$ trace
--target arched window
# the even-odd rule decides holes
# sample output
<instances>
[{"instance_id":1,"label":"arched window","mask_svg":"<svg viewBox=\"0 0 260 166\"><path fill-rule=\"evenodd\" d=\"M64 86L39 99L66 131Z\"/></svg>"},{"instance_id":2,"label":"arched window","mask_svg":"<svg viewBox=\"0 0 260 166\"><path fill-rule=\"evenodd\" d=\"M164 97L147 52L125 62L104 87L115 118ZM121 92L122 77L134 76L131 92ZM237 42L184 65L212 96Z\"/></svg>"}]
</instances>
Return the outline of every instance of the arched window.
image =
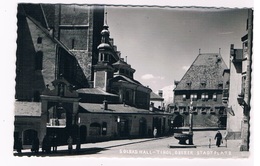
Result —
<instances>
[{"instance_id":1,"label":"arched window","mask_svg":"<svg viewBox=\"0 0 260 166\"><path fill-rule=\"evenodd\" d=\"M43 60L43 52L42 51L38 51L37 53L36 51L35 58L35 70L42 70L42 68L43 64L42 66Z\"/></svg>"},{"instance_id":2,"label":"arched window","mask_svg":"<svg viewBox=\"0 0 260 166\"><path fill-rule=\"evenodd\" d=\"M42 42L42 37L38 37L37 40L37 44L41 44Z\"/></svg>"},{"instance_id":3,"label":"arched window","mask_svg":"<svg viewBox=\"0 0 260 166\"><path fill-rule=\"evenodd\" d=\"M101 134L101 125L100 124L95 122L96 123L92 123L90 124L89 135L92 136L100 136Z\"/></svg>"}]
</instances>

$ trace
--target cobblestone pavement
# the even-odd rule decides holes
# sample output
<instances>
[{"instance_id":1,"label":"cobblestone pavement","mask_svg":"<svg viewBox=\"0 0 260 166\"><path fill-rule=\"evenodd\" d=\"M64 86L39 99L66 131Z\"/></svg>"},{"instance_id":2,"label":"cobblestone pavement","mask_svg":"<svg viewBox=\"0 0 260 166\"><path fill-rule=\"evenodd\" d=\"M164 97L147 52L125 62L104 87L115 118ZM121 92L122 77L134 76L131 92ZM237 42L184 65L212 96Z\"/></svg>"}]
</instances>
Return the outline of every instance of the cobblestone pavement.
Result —
<instances>
[{"instance_id":1,"label":"cobblestone pavement","mask_svg":"<svg viewBox=\"0 0 260 166\"><path fill-rule=\"evenodd\" d=\"M216 147L214 137L216 131L195 131L194 133L193 142L196 148L170 148L169 145L178 145L178 141L173 136L167 137L154 138L138 139L115 140L103 142L82 144L80 152L76 153L75 146L73 146L74 150L72 155L68 154L67 146L58 146L58 153L45 154L41 153L35 154L31 153L29 149L25 150L20 154L14 153L15 156L54 156L83 157L99 157L138 158L247 158L250 154L250 152L240 152L239 149L241 140L228 140L223 142L220 147Z\"/></svg>"}]
</instances>

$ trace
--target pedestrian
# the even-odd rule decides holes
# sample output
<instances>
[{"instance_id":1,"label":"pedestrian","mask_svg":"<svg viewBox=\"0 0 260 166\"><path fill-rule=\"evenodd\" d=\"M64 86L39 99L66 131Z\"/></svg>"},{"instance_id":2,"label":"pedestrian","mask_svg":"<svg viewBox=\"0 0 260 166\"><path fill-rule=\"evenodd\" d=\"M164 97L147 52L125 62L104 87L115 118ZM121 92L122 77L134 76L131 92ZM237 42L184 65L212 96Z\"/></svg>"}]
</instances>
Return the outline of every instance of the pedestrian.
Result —
<instances>
[{"instance_id":1,"label":"pedestrian","mask_svg":"<svg viewBox=\"0 0 260 166\"><path fill-rule=\"evenodd\" d=\"M38 153L39 151L39 140L37 136L33 139L31 151L35 153Z\"/></svg>"},{"instance_id":2,"label":"pedestrian","mask_svg":"<svg viewBox=\"0 0 260 166\"><path fill-rule=\"evenodd\" d=\"M155 126L153 133L154 138L157 137L157 128Z\"/></svg>"},{"instance_id":3,"label":"pedestrian","mask_svg":"<svg viewBox=\"0 0 260 166\"><path fill-rule=\"evenodd\" d=\"M79 136L76 141L76 149L78 155L81 148L81 142Z\"/></svg>"},{"instance_id":4,"label":"pedestrian","mask_svg":"<svg viewBox=\"0 0 260 166\"><path fill-rule=\"evenodd\" d=\"M53 152L57 152L57 136L55 133L52 138L52 150Z\"/></svg>"},{"instance_id":5,"label":"pedestrian","mask_svg":"<svg viewBox=\"0 0 260 166\"><path fill-rule=\"evenodd\" d=\"M48 135L45 135L45 136L42 142L42 152L45 153L50 153L51 149L51 144L50 139Z\"/></svg>"},{"instance_id":6,"label":"pedestrian","mask_svg":"<svg viewBox=\"0 0 260 166\"><path fill-rule=\"evenodd\" d=\"M73 146L72 148L73 142L73 140L71 136L70 135L67 141L68 145L68 150L70 155L72 152Z\"/></svg>"},{"instance_id":7,"label":"pedestrian","mask_svg":"<svg viewBox=\"0 0 260 166\"><path fill-rule=\"evenodd\" d=\"M222 133L221 135L220 131L218 131L215 136L216 144L217 147L219 147L221 143L222 137Z\"/></svg>"},{"instance_id":8,"label":"pedestrian","mask_svg":"<svg viewBox=\"0 0 260 166\"><path fill-rule=\"evenodd\" d=\"M18 138L15 142L15 148L18 153L21 153L23 148L22 146L22 142L21 138Z\"/></svg>"}]
</instances>

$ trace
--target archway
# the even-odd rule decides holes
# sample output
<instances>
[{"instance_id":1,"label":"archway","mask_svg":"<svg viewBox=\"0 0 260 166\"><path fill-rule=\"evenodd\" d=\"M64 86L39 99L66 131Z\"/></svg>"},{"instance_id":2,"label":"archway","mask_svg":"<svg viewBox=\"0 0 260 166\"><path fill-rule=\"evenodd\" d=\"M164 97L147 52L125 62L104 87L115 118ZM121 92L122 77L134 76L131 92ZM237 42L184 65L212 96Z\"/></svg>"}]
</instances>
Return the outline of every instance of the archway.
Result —
<instances>
[{"instance_id":1,"label":"archway","mask_svg":"<svg viewBox=\"0 0 260 166\"><path fill-rule=\"evenodd\" d=\"M141 119L140 117L139 124L139 136L145 136L147 132L147 122L145 118L143 116Z\"/></svg>"},{"instance_id":2,"label":"archway","mask_svg":"<svg viewBox=\"0 0 260 166\"><path fill-rule=\"evenodd\" d=\"M184 123L184 119L182 115L178 114L180 115L177 115L174 119L173 123L173 127L183 127Z\"/></svg>"},{"instance_id":3,"label":"archway","mask_svg":"<svg viewBox=\"0 0 260 166\"><path fill-rule=\"evenodd\" d=\"M158 117L154 117L153 120L153 129L156 128L157 130L157 135L159 135L160 136L162 132L161 129L162 125L161 120L162 119Z\"/></svg>"}]
</instances>

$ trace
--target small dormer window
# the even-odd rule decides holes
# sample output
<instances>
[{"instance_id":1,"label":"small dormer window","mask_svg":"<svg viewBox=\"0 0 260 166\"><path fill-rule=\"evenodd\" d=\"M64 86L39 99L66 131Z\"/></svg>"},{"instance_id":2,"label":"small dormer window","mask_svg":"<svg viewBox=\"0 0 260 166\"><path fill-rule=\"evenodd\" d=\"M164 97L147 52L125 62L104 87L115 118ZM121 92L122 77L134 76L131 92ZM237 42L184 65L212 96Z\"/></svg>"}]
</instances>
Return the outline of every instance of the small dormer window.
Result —
<instances>
[{"instance_id":1,"label":"small dormer window","mask_svg":"<svg viewBox=\"0 0 260 166\"><path fill-rule=\"evenodd\" d=\"M191 87L191 82L186 82L186 87Z\"/></svg>"},{"instance_id":2,"label":"small dormer window","mask_svg":"<svg viewBox=\"0 0 260 166\"><path fill-rule=\"evenodd\" d=\"M223 84L221 83L219 83L218 86L219 89L222 89L223 88Z\"/></svg>"},{"instance_id":3,"label":"small dormer window","mask_svg":"<svg viewBox=\"0 0 260 166\"><path fill-rule=\"evenodd\" d=\"M205 88L206 86L206 82L201 82L200 84L201 88Z\"/></svg>"}]
</instances>

